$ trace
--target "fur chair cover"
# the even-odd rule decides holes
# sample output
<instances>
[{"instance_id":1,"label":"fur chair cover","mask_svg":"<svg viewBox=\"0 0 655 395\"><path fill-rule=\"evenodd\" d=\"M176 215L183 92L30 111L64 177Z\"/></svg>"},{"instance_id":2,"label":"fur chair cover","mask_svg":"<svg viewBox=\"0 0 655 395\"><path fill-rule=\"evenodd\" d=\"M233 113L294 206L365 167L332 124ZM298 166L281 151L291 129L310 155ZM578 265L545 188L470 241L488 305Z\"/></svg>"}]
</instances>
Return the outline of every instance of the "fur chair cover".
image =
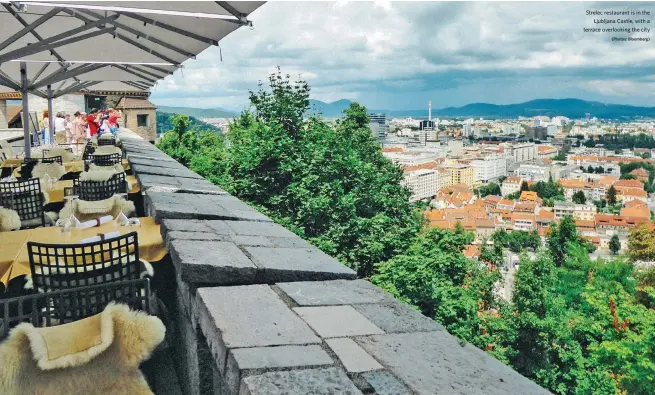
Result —
<instances>
[{"instance_id":1,"label":"fur chair cover","mask_svg":"<svg viewBox=\"0 0 655 395\"><path fill-rule=\"evenodd\" d=\"M112 171L116 173L120 173L124 172L123 164L119 163L118 163L112 166L101 166L90 163L89 166L89 172L100 171Z\"/></svg>"},{"instance_id":2,"label":"fur chair cover","mask_svg":"<svg viewBox=\"0 0 655 395\"><path fill-rule=\"evenodd\" d=\"M5 232L10 231L17 230L21 228L21 220L17 212L13 210L5 208L0 208L0 232Z\"/></svg>"},{"instance_id":3,"label":"fur chair cover","mask_svg":"<svg viewBox=\"0 0 655 395\"><path fill-rule=\"evenodd\" d=\"M63 163L64 162L70 162L74 160L75 159L75 155L69 151L64 147L52 147L54 148L49 148L47 153L45 155L46 158L58 156L62 156Z\"/></svg>"},{"instance_id":4,"label":"fur chair cover","mask_svg":"<svg viewBox=\"0 0 655 395\"><path fill-rule=\"evenodd\" d=\"M115 218L119 215L122 209L123 213L128 217L135 212L135 206L133 202L125 199L118 195L115 195L108 199L97 201L93 201L75 200L67 203L59 213L59 218L67 218L73 215L82 222L94 219L104 215L110 215Z\"/></svg>"},{"instance_id":5,"label":"fur chair cover","mask_svg":"<svg viewBox=\"0 0 655 395\"><path fill-rule=\"evenodd\" d=\"M51 163L46 163L40 162L33 168L32 173L32 177L41 179L42 186L44 182L43 180L46 174L52 178L59 180L62 176L66 174L65 167L55 162Z\"/></svg>"},{"instance_id":6,"label":"fur chair cover","mask_svg":"<svg viewBox=\"0 0 655 395\"><path fill-rule=\"evenodd\" d=\"M122 150L119 148L115 146L98 146L95 150L93 154L96 155L105 155L117 153L122 155Z\"/></svg>"},{"instance_id":7,"label":"fur chair cover","mask_svg":"<svg viewBox=\"0 0 655 395\"><path fill-rule=\"evenodd\" d=\"M0 393L4 395L63 395L141 395L153 394L139 369L139 364L148 359L152 352L164 339L166 329L158 318L141 312L131 311L127 306L110 303L101 314L67 324L44 328L35 328L32 324L24 323L14 328L7 339L0 346L0 360L4 362L0 373Z\"/></svg>"}]
</instances>

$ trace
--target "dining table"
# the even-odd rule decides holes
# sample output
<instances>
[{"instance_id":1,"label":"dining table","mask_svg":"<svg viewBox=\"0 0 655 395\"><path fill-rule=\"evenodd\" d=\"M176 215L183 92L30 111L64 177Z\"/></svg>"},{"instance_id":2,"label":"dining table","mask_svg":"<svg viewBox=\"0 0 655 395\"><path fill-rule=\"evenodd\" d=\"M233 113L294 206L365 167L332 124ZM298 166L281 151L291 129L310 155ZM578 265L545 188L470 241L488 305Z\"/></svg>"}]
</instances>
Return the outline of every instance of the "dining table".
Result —
<instances>
[{"instance_id":1,"label":"dining table","mask_svg":"<svg viewBox=\"0 0 655 395\"><path fill-rule=\"evenodd\" d=\"M139 225L120 225L114 220L87 229L73 228L67 232L58 227L46 227L6 232L0 232L0 281L6 290L9 281L23 275L31 274L27 243L30 241L34 242L56 244L78 244L85 239L114 232L119 232L121 236L131 232L137 231L139 258L152 263L161 260L168 253L160 232L160 225L151 217L139 217Z\"/></svg>"}]
</instances>

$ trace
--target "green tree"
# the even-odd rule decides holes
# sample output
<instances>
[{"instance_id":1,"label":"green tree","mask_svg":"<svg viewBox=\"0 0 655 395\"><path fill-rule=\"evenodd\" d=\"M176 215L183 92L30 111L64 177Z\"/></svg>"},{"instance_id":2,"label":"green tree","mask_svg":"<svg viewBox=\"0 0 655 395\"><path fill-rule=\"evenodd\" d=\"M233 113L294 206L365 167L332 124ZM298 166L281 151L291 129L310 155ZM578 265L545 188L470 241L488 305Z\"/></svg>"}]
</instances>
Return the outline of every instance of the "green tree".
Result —
<instances>
[{"instance_id":1,"label":"green tree","mask_svg":"<svg viewBox=\"0 0 655 395\"><path fill-rule=\"evenodd\" d=\"M486 185L481 186L479 189L480 197L485 197L489 195L500 195L501 191L500 186L496 183L493 183L493 182Z\"/></svg>"},{"instance_id":2,"label":"green tree","mask_svg":"<svg viewBox=\"0 0 655 395\"><path fill-rule=\"evenodd\" d=\"M618 252L621 248L620 239L619 241L618 235L614 234L610 240L609 244L609 248L612 252L613 254L617 254Z\"/></svg>"},{"instance_id":3,"label":"green tree","mask_svg":"<svg viewBox=\"0 0 655 395\"><path fill-rule=\"evenodd\" d=\"M655 231L649 229L646 225L642 224L641 226L633 228L630 231L628 241L628 248L630 257L634 261L655 261Z\"/></svg>"},{"instance_id":4,"label":"green tree","mask_svg":"<svg viewBox=\"0 0 655 395\"><path fill-rule=\"evenodd\" d=\"M553 223L550 227L547 243L555 264L558 268L564 264L567 254L567 249L569 248L569 244L578 240L578 235L573 218L572 216L565 216L560 222L559 226Z\"/></svg>"},{"instance_id":5,"label":"green tree","mask_svg":"<svg viewBox=\"0 0 655 395\"><path fill-rule=\"evenodd\" d=\"M589 165L586 170L587 173L594 173L595 170L593 166Z\"/></svg>"},{"instance_id":6,"label":"green tree","mask_svg":"<svg viewBox=\"0 0 655 395\"><path fill-rule=\"evenodd\" d=\"M583 191L578 191L573 194L572 199L573 202L579 204L585 204L586 202L586 197Z\"/></svg>"},{"instance_id":7,"label":"green tree","mask_svg":"<svg viewBox=\"0 0 655 395\"><path fill-rule=\"evenodd\" d=\"M613 185L609 187L607 194L607 202L609 205L613 205L617 204L617 192Z\"/></svg>"},{"instance_id":8,"label":"green tree","mask_svg":"<svg viewBox=\"0 0 655 395\"><path fill-rule=\"evenodd\" d=\"M525 181L524 180L521 184L520 188L520 192L527 191L529 190L529 187L527 182Z\"/></svg>"}]
</instances>

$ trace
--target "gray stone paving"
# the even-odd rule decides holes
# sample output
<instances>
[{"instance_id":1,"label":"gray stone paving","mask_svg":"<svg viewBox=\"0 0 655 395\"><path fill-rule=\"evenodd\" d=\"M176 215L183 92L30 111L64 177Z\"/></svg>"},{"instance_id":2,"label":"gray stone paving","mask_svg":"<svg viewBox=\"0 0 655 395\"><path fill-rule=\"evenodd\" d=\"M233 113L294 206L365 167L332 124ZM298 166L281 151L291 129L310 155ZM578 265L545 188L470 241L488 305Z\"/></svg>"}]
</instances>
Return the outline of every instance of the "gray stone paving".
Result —
<instances>
[{"instance_id":1,"label":"gray stone paving","mask_svg":"<svg viewBox=\"0 0 655 395\"><path fill-rule=\"evenodd\" d=\"M253 376L244 379L239 395L288 395L292 394L315 395L361 395L361 393L344 372L334 368L326 369L314 369L266 373L261 375Z\"/></svg>"},{"instance_id":2,"label":"gray stone paving","mask_svg":"<svg viewBox=\"0 0 655 395\"><path fill-rule=\"evenodd\" d=\"M350 306L324 306L322 307L299 307L292 309L302 318L323 338L368 335L385 333L372 323L365 317L355 310Z\"/></svg>"},{"instance_id":3,"label":"gray stone paving","mask_svg":"<svg viewBox=\"0 0 655 395\"><path fill-rule=\"evenodd\" d=\"M182 166L150 144L141 140L125 138L122 145L145 195L146 211L161 224L161 233L171 254L177 280L175 307L177 370L186 395L359 395L488 394L528 395L549 393L478 349L460 342L432 320L400 302L365 280L357 280L354 272L285 228L272 222L268 217Z\"/></svg>"},{"instance_id":4,"label":"gray stone paving","mask_svg":"<svg viewBox=\"0 0 655 395\"><path fill-rule=\"evenodd\" d=\"M357 342L370 354L408 385L412 390L421 395L456 395L483 394L494 395L517 394L529 395L549 393L487 354L474 352L469 348L463 347L457 339L444 331L418 333L390 334L358 338Z\"/></svg>"}]
</instances>

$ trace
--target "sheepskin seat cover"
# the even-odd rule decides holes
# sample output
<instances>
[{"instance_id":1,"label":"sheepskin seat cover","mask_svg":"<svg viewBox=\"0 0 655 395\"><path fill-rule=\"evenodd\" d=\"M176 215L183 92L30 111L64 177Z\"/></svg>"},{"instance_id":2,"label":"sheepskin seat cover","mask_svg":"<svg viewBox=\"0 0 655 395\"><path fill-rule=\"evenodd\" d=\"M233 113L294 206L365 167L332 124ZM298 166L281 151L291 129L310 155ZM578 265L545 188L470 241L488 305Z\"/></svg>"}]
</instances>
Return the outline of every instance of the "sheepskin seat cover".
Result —
<instances>
[{"instance_id":1,"label":"sheepskin seat cover","mask_svg":"<svg viewBox=\"0 0 655 395\"><path fill-rule=\"evenodd\" d=\"M5 208L0 208L0 232L5 232L10 231L17 230L21 228L21 220L17 212L13 210Z\"/></svg>"},{"instance_id":2,"label":"sheepskin seat cover","mask_svg":"<svg viewBox=\"0 0 655 395\"><path fill-rule=\"evenodd\" d=\"M49 148L47 153L43 156L49 158L51 157L62 156L63 163L64 162L70 162L74 160L75 159L75 155L69 151L69 150L64 147L52 147L54 148Z\"/></svg>"},{"instance_id":3,"label":"sheepskin seat cover","mask_svg":"<svg viewBox=\"0 0 655 395\"><path fill-rule=\"evenodd\" d=\"M89 172L102 171L112 171L115 173L120 173L124 172L123 164L119 163L118 163L112 166L102 166L91 163L90 165L89 163Z\"/></svg>"},{"instance_id":4,"label":"sheepskin seat cover","mask_svg":"<svg viewBox=\"0 0 655 395\"><path fill-rule=\"evenodd\" d=\"M158 318L141 312L131 311L127 306L113 303L107 306L102 313L85 319L62 325L44 328L35 328L32 324L24 323L14 328L7 339L0 346L0 359L3 363L0 372L0 393L4 395L123 395L127 394L138 395L153 394L139 369L140 363L148 359L152 352L164 339L165 327Z\"/></svg>"},{"instance_id":5,"label":"sheepskin seat cover","mask_svg":"<svg viewBox=\"0 0 655 395\"><path fill-rule=\"evenodd\" d=\"M46 163L40 162L33 168L32 173L32 177L41 179L42 184L46 174L50 177L58 180L66 174L65 167L55 162L51 163Z\"/></svg>"},{"instance_id":6,"label":"sheepskin seat cover","mask_svg":"<svg viewBox=\"0 0 655 395\"><path fill-rule=\"evenodd\" d=\"M105 155L117 153L122 155L122 150L119 148L115 146L110 146L104 145L106 146L98 146L95 150L93 154L96 155Z\"/></svg>"},{"instance_id":7,"label":"sheepskin seat cover","mask_svg":"<svg viewBox=\"0 0 655 395\"><path fill-rule=\"evenodd\" d=\"M115 218L120 214L121 210L128 217L135 212L135 206L133 202L128 200L123 199L119 194L105 200L95 201L74 200L66 203L64 207L59 213L59 218L67 218L73 215L82 222L98 218L101 216L110 215Z\"/></svg>"}]
</instances>

